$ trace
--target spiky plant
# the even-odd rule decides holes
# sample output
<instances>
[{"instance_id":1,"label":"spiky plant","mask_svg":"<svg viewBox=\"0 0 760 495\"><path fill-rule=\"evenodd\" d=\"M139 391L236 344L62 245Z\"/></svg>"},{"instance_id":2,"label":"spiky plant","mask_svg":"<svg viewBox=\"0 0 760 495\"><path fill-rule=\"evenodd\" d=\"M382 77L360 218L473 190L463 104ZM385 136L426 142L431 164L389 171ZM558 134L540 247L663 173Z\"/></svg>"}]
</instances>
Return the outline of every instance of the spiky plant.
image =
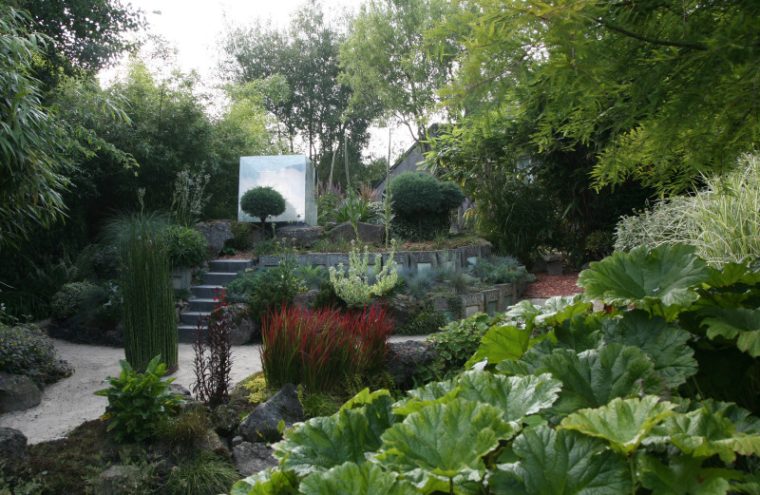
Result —
<instances>
[{"instance_id":1,"label":"spiky plant","mask_svg":"<svg viewBox=\"0 0 760 495\"><path fill-rule=\"evenodd\" d=\"M116 218L107 227L107 235L118 246L121 260L121 288L123 296L124 331L125 354L128 362L137 370L143 370L154 356L159 355L170 370L176 369L178 360L177 328L170 274L170 264L167 249L167 244L164 240L167 222L165 217L154 214L137 213Z\"/></svg>"}]
</instances>

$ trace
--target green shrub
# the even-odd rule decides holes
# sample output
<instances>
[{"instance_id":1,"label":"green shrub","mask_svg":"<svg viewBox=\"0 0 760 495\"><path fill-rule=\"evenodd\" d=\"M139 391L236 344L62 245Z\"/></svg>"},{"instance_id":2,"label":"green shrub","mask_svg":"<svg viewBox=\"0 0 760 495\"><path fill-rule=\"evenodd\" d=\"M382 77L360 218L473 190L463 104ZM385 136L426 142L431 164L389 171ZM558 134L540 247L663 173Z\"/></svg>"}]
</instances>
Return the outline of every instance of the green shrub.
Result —
<instances>
[{"instance_id":1,"label":"green shrub","mask_svg":"<svg viewBox=\"0 0 760 495\"><path fill-rule=\"evenodd\" d=\"M490 327L500 320L499 316L490 317L482 312L464 319L452 322L447 325L438 332L427 338L434 345L436 352L436 360L425 369L420 371L419 376L420 380L440 379L447 378L461 371L465 363L479 347L482 337Z\"/></svg>"},{"instance_id":2,"label":"green shrub","mask_svg":"<svg viewBox=\"0 0 760 495\"><path fill-rule=\"evenodd\" d=\"M70 375L72 371L68 364L58 358L52 340L40 330L37 326L29 324L13 326L0 325L0 371L8 373L28 376L40 386Z\"/></svg>"},{"instance_id":3,"label":"green shrub","mask_svg":"<svg viewBox=\"0 0 760 495\"><path fill-rule=\"evenodd\" d=\"M154 438L162 429L171 415L176 413L181 399L171 391L170 384L174 381L173 377L162 381L167 369L166 363L161 362L161 356L155 356L147 365L143 373L137 373L126 360L120 361L121 371L119 377L108 377L109 388L97 391L96 395L108 398L108 405L104 417L108 422L108 430L113 432L117 441L121 443L130 442L142 442Z\"/></svg>"},{"instance_id":4,"label":"green shrub","mask_svg":"<svg viewBox=\"0 0 760 495\"><path fill-rule=\"evenodd\" d=\"M192 228L176 225L171 225L166 232L166 241L168 245L168 254L172 267L177 268L190 268L199 266L206 260L207 254L207 242L204 236L198 231Z\"/></svg>"},{"instance_id":5,"label":"green shrub","mask_svg":"<svg viewBox=\"0 0 760 495\"><path fill-rule=\"evenodd\" d=\"M241 209L246 213L251 216L259 218L263 228L265 229L266 223L266 219L271 216L276 216L281 214L285 211L286 205L285 201L282 195L271 187L265 186L260 186L247 191L243 195L240 201Z\"/></svg>"},{"instance_id":6,"label":"green shrub","mask_svg":"<svg viewBox=\"0 0 760 495\"><path fill-rule=\"evenodd\" d=\"M300 387L298 389L299 400L303 408L305 419L322 416L328 416L337 412L340 408L345 399L328 393L320 392L309 392Z\"/></svg>"},{"instance_id":7,"label":"green shrub","mask_svg":"<svg viewBox=\"0 0 760 495\"><path fill-rule=\"evenodd\" d=\"M227 295L229 300L233 302L244 302L248 303L251 317L259 321L266 313L283 305L291 305L296 295L304 290L303 283L296 273L297 266L290 256L285 256L279 265L275 267L247 271L239 275L227 286Z\"/></svg>"},{"instance_id":8,"label":"green shrub","mask_svg":"<svg viewBox=\"0 0 760 495\"><path fill-rule=\"evenodd\" d=\"M508 257L493 257L489 259L479 259L477 264L473 268L473 274L483 281L493 284L510 283L514 283L526 281L532 281L534 278L516 258Z\"/></svg>"},{"instance_id":9,"label":"green shrub","mask_svg":"<svg viewBox=\"0 0 760 495\"><path fill-rule=\"evenodd\" d=\"M324 226L329 222L336 222L336 211L341 201L341 196L336 192L327 191L321 194L317 199L318 223L320 226Z\"/></svg>"},{"instance_id":10,"label":"green shrub","mask_svg":"<svg viewBox=\"0 0 760 495\"><path fill-rule=\"evenodd\" d=\"M201 453L188 459L182 459L170 471L162 492L171 495L210 495L227 492L230 486L239 476L231 464L210 453Z\"/></svg>"},{"instance_id":11,"label":"green shrub","mask_svg":"<svg viewBox=\"0 0 760 495\"><path fill-rule=\"evenodd\" d=\"M58 292L53 297L51 303L51 314L54 319L60 320L64 320L80 313L87 308L93 308L105 303L108 299L108 294L104 288L89 282L75 282L64 284Z\"/></svg>"},{"instance_id":12,"label":"green shrub","mask_svg":"<svg viewBox=\"0 0 760 495\"><path fill-rule=\"evenodd\" d=\"M428 240L434 238L437 234L448 232L451 210L460 205L464 198L461 188L450 182L441 182L431 175L418 172L405 172L393 179L389 186L395 214L394 227L397 233L403 237L414 240Z\"/></svg>"},{"instance_id":13,"label":"green shrub","mask_svg":"<svg viewBox=\"0 0 760 495\"><path fill-rule=\"evenodd\" d=\"M231 225L232 238L226 241L225 245L236 250L245 251L252 248L252 233L253 225L248 222L232 222Z\"/></svg>"},{"instance_id":14,"label":"green shrub","mask_svg":"<svg viewBox=\"0 0 760 495\"><path fill-rule=\"evenodd\" d=\"M440 311L434 310L436 309L429 305L424 307L413 316L405 325L398 327L394 333L398 335L427 335L437 332L448 324L448 320L445 313Z\"/></svg>"}]
</instances>

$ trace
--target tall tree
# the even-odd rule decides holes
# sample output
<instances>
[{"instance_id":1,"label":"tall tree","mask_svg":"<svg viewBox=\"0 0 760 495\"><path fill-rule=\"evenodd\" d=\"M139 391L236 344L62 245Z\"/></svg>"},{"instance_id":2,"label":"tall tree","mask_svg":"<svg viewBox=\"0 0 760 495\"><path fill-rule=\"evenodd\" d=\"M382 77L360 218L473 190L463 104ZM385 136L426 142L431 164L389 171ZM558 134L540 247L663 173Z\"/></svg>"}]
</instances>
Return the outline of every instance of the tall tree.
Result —
<instances>
[{"instance_id":1,"label":"tall tree","mask_svg":"<svg viewBox=\"0 0 760 495\"><path fill-rule=\"evenodd\" d=\"M344 136L349 135L351 160L359 161L362 147L368 138L367 132L375 106L354 107L357 111L350 111L349 104L352 89L338 80L340 71L338 60L339 47L343 40L343 34L334 26L329 24L318 4L310 3L296 14L286 30L268 29L260 24L249 28L238 28L229 33L225 45L229 58L223 62L222 72L237 83L279 77L287 83L287 94L284 99L279 91L274 98L265 98L265 105L282 123L292 151L301 143L306 153L318 166L320 177L327 178L330 164L342 160Z\"/></svg>"},{"instance_id":2,"label":"tall tree","mask_svg":"<svg viewBox=\"0 0 760 495\"><path fill-rule=\"evenodd\" d=\"M437 92L451 79L457 45L443 38L437 38L435 43L429 43L424 34L435 27L444 19L455 14L457 10L449 0L368 0L351 24L349 37L341 48L340 59L343 70L342 80L353 90L352 104L361 105L378 104L386 115L393 117L407 127L415 140L423 141L439 100Z\"/></svg>"},{"instance_id":3,"label":"tall tree","mask_svg":"<svg viewBox=\"0 0 760 495\"><path fill-rule=\"evenodd\" d=\"M540 151L581 146L590 148L599 160L592 173L598 185L620 183L631 177L664 192L677 192L695 185L703 173L718 172L734 166L738 154L753 149L760 139L760 99L756 88L760 75L760 3L753 0L722 2L687 0L597 2L593 0L482 0L468 25L465 53L451 103L461 114L478 112L484 121L495 114L518 116L530 107L538 109L532 141Z\"/></svg>"},{"instance_id":4,"label":"tall tree","mask_svg":"<svg viewBox=\"0 0 760 495\"><path fill-rule=\"evenodd\" d=\"M55 85L62 75L84 74L93 75L99 70L111 64L125 51L135 48L136 44L124 35L136 31L143 25L142 13L119 0L9 0L19 8L28 11L34 22L34 30L48 36L52 41L45 46L45 56L37 61L39 74L49 86Z\"/></svg>"}]
</instances>

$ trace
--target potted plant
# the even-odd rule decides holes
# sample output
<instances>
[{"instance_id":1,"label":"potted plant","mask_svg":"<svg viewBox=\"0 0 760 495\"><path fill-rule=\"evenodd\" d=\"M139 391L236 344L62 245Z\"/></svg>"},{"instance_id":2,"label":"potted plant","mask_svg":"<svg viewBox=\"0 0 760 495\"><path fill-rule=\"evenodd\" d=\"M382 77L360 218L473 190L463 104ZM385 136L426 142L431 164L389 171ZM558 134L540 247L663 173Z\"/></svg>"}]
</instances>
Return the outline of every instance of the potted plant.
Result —
<instances>
[{"instance_id":1,"label":"potted plant","mask_svg":"<svg viewBox=\"0 0 760 495\"><path fill-rule=\"evenodd\" d=\"M199 232L191 228L172 224L167 230L166 239L172 270L172 278L173 288L177 290L189 290L191 286L193 269L200 266L206 261L207 245L205 237Z\"/></svg>"}]
</instances>

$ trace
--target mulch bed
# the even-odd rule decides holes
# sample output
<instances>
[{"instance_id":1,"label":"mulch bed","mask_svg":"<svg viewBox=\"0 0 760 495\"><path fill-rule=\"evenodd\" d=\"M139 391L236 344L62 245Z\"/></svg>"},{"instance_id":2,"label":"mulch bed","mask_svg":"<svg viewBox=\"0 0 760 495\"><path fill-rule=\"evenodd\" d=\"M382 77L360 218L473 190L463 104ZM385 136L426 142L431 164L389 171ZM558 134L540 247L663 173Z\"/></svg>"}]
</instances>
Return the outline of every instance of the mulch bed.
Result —
<instances>
[{"instance_id":1,"label":"mulch bed","mask_svg":"<svg viewBox=\"0 0 760 495\"><path fill-rule=\"evenodd\" d=\"M564 296L571 295L582 292L581 288L577 286L578 273L571 273L560 275L549 275L545 273L537 273L535 281L529 284L524 295L527 298L545 298L557 296Z\"/></svg>"}]
</instances>

